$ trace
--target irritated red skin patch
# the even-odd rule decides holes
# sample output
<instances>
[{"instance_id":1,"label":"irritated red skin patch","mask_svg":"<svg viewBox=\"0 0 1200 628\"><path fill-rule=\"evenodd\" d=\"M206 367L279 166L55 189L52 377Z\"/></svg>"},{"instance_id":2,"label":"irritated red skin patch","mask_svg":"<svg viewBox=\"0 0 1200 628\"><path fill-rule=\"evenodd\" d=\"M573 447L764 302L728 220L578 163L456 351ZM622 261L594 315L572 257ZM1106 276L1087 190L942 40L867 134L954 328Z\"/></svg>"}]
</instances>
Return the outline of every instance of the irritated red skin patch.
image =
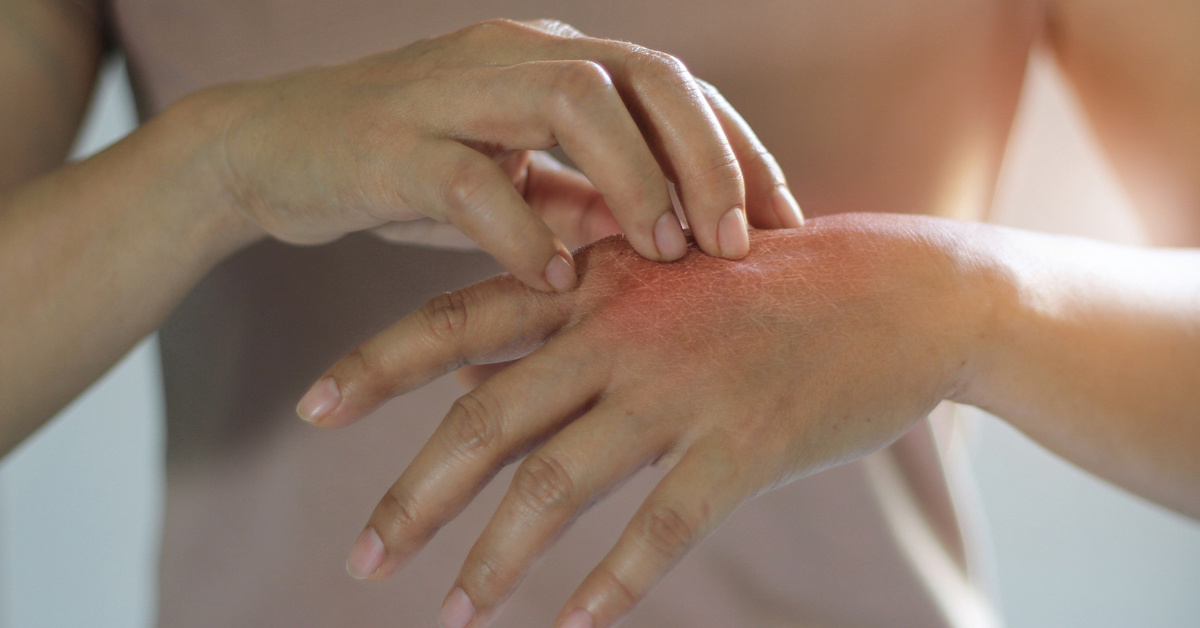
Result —
<instances>
[{"instance_id":1,"label":"irritated red skin patch","mask_svg":"<svg viewBox=\"0 0 1200 628\"><path fill-rule=\"evenodd\" d=\"M581 280L576 297L588 305L578 309L601 315L609 324L609 331L628 334L672 335L686 329L690 323L703 319L710 330L713 322L733 333L764 322L754 317L781 315L815 294L818 285L838 281L844 291L853 283L849 272L839 273L840 277L804 277L805 269L812 266L813 258L833 254L829 241L819 242L812 229L802 229L752 232L751 252L741 260L730 260L705 254L692 242L684 258L668 263L650 261L637 254L621 236L611 236L582 249L576 254Z\"/></svg>"},{"instance_id":2,"label":"irritated red skin patch","mask_svg":"<svg viewBox=\"0 0 1200 628\"><path fill-rule=\"evenodd\" d=\"M883 215L817 218L794 230L751 231L751 251L740 261L706 255L693 243L682 259L668 263L650 261L637 254L620 235L605 238L576 252L581 284L571 293L556 296L570 303L572 324L591 336L587 346L603 353L605 346L621 346L622 364L644 361L672 371L687 370L699 360L738 366L738 373L725 372L726 377L743 380L757 377L754 364L782 364L811 353L828 351L828 341L864 343L887 347L887 338L902 326L901 321L933 306L919 284L914 286L912 268L935 268L927 241L934 230L923 231L922 238L913 238L914 218ZM930 284L940 280L931 274Z\"/></svg>"},{"instance_id":3,"label":"irritated red skin patch","mask_svg":"<svg viewBox=\"0 0 1200 628\"><path fill-rule=\"evenodd\" d=\"M546 339L559 343L556 358L593 374L594 394L648 431L666 430L676 439L714 439L729 457L774 470L770 482L780 482L877 449L942 398L947 360L957 355L955 342L964 335L946 328L954 319L929 315L962 306L944 270L954 263L952 236L936 223L917 224L919 217L858 216L817 219L798 229L751 232L751 253L739 261L708 256L693 246L682 260L665 264L642 259L622 237L608 237L576 252L581 283L571 293L541 294L506 277L512 289L527 290L529 316L546 319L537 326L547 337L524 339L534 345Z\"/></svg>"},{"instance_id":4,"label":"irritated red skin patch","mask_svg":"<svg viewBox=\"0 0 1200 628\"><path fill-rule=\"evenodd\" d=\"M581 282L569 298L575 301L573 321L592 338L589 347L622 346L639 349L621 352L621 367L673 371L687 368L695 359L722 360L733 365L741 362L729 353L748 351L761 354L772 336L761 332L762 317L782 312L780 306L789 288L763 272L779 262L777 253L785 239L756 237L758 246L743 260L728 260L707 255L692 244L688 253L678 261L667 263L650 261L637 254L620 235L603 239L577 253ZM795 233L786 241L795 242Z\"/></svg>"}]
</instances>

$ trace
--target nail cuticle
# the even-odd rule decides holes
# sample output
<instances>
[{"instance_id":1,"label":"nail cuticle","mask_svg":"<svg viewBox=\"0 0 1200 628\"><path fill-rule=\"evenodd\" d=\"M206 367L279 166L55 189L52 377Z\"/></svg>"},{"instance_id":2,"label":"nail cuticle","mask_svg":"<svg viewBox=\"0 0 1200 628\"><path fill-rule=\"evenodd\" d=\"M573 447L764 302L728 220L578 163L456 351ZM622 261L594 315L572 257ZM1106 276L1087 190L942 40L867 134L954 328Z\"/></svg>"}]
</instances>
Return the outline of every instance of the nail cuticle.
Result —
<instances>
[{"instance_id":1,"label":"nail cuticle","mask_svg":"<svg viewBox=\"0 0 1200 628\"><path fill-rule=\"evenodd\" d=\"M439 614L438 622L441 628L465 628L475 617L475 608L469 597L461 587L456 587L447 597Z\"/></svg>"},{"instance_id":2,"label":"nail cuticle","mask_svg":"<svg viewBox=\"0 0 1200 628\"><path fill-rule=\"evenodd\" d=\"M315 383L299 402L296 409L297 414L303 419L311 423L316 423L330 414L341 404L341 394L336 382L331 376L325 376Z\"/></svg>"},{"instance_id":3,"label":"nail cuticle","mask_svg":"<svg viewBox=\"0 0 1200 628\"><path fill-rule=\"evenodd\" d=\"M666 211L656 222L654 228L654 239L656 248L659 254L659 258L664 261L672 261L678 259L686 254L687 244L683 231L676 216L673 211Z\"/></svg>"}]
</instances>

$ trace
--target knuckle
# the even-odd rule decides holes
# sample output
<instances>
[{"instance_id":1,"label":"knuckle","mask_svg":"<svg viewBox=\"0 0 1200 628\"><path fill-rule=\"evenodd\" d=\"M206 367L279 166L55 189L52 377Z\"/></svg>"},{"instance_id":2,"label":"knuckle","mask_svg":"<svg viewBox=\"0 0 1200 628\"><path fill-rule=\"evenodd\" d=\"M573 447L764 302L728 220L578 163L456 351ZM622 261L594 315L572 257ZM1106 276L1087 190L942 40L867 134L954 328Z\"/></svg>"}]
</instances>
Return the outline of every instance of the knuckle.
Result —
<instances>
[{"instance_id":1,"label":"knuckle","mask_svg":"<svg viewBox=\"0 0 1200 628\"><path fill-rule=\"evenodd\" d=\"M575 491L575 483L565 465L556 457L544 454L534 453L529 456L518 468L514 475L512 483L514 492L524 504L536 512L548 511L568 504Z\"/></svg>"},{"instance_id":2,"label":"knuckle","mask_svg":"<svg viewBox=\"0 0 1200 628\"><path fill-rule=\"evenodd\" d=\"M385 525L375 525L385 545L393 546L389 549L404 549L393 547L397 544L397 539L406 536L421 535L422 521L418 506L410 496L393 487L386 492L377 510Z\"/></svg>"},{"instance_id":3,"label":"knuckle","mask_svg":"<svg viewBox=\"0 0 1200 628\"><path fill-rule=\"evenodd\" d=\"M574 60L561 63L553 78L550 93L554 106L562 113L570 114L590 107L600 99L606 98L613 89L612 79L606 69L597 62L583 60Z\"/></svg>"},{"instance_id":4,"label":"knuckle","mask_svg":"<svg viewBox=\"0 0 1200 628\"><path fill-rule=\"evenodd\" d=\"M488 199L486 197L492 177L488 169L489 164L483 164L473 159L463 158L452 166L449 173L444 179L442 194L446 205L446 211L452 215L460 215L470 212L475 208L485 206Z\"/></svg>"},{"instance_id":5,"label":"knuckle","mask_svg":"<svg viewBox=\"0 0 1200 628\"><path fill-rule=\"evenodd\" d=\"M510 19L502 18L493 18L475 24L465 29L465 34L472 38L483 40L490 40L495 37L507 35L515 31L525 30L525 27L518 22Z\"/></svg>"},{"instance_id":6,"label":"knuckle","mask_svg":"<svg viewBox=\"0 0 1200 628\"><path fill-rule=\"evenodd\" d=\"M722 156L709 166L705 175L709 180L720 183L735 182L742 182L743 176L740 164L737 158L731 150L727 149Z\"/></svg>"},{"instance_id":7,"label":"knuckle","mask_svg":"<svg viewBox=\"0 0 1200 628\"><path fill-rule=\"evenodd\" d=\"M439 294L426 303L418 312L423 319L427 330L435 341L459 346L465 336L469 319L469 302L465 292L460 290Z\"/></svg>"},{"instance_id":8,"label":"knuckle","mask_svg":"<svg viewBox=\"0 0 1200 628\"><path fill-rule=\"evenodd\" d=\"M581 32L571 25L560 20L549 18L541 18L532 21L530 24L535 28L548 34L568 38L573 38L582 36Z\"/></svg>"},{"instance_id":9,"label":"knuckle","mask_svg":"<svg viewBox=\"0 0 1200 628\"><path fill-rule=\"evenodd\" d=\"M630 608L637 604L641 597L632 585L614 571L607 565L603 563L595 568L594 577L599 581L600 589L616 597L618 604L618 608Z\"/></svg>"},{"instance_id":10,"label":"knuckle","mask_svg":"<svg viewBox=\"0 0 1200 628\"><path fill-rule=\"evenodd\" d=\"M751 154L751 158L756 165L767 172L774 185L786 185L786 178L781 167L775 157L764 147L760 144L757 144Z\"/></svg>"},{"instance_id":11,"label":"knuckle","mask_svg":"<svg viewBox=\"0 0 1200 628\"><path fill-rule=\"evenodd\" d=\"M693 80L703 93L707 96L724 100L724 97L719 90L714 85L703 79L693 76Z\"/></svg>"},{"instance_id":12,"label":"knuckle","mask_svg":"<svg viewBox=\"0 0 1200 628\"><path fill-rule=\"evenodd\" d=\"M656 81L669 83L690 88L692 84L692 78L690 72L682 61L673 55L650 49L638 47L629 52L628 63L636 76L643 76Z\"/></svg>"},{"instance_id":13,"label":"knuckle","mask_svg":"<svg viewBox=\"0 0 1200 628\"><path fill-rule=\"evenodd\" d=\"M671 505L661 504L655 506L647 513L643 522L642 534L648 546L664 558L671 560L678 558L690 548L696 541L699 528L698 522L680 509Z\"/></svg>"},{"instance_id":14,"label":"knuckle","mask_svg":"<svg viewBox=\"0 0 1200 628\"><path fill-rule=\"evenodd\" d=\"M471 599L477 606L477 610L483 610L492 607L504 598L509 589L518 577L513 570L502 565L499 560L494 554L484 553L464 569L460 583Z\"/></svg>"},{"instance_id":15,"label":"knuckle","mask_svg":"<svg viewBox=\"0 0 1200 628\"><path fill-rule=\"evenodd\" d=\"M461 455L470 455L477 451L493 449L500 442L502 435L499 404L495 402L493 397L479 387L461 396L454 402L448 415L449 431L448 437L452 448Z\"/></svg>"},{"instance_id":16,"label":"knuckle","mask_svg":"<svg viewBox=\"0 0 1200 628\"><path fill-rule=\"evenodd\" d=\"M524 27L518 22L514 20L506 18L494 18L482 21L479 26L499 28L520 29Z\"/></svg>"},{"instance_id":17,"label":"knuckle","mask_svg":"<svg viewBox=\"0 0 1200 628\"><path fill-rule=\"evenodd\" d=\"M344 386L348 383L352 382L357 386L370 393L376 393L381 387L385 386L389 377L389 370L384 360L378 353L359 346L344 358L342 362L342 368L336 369L343 372L338 374L339 385Z\"/></svg>"}]
</instances>

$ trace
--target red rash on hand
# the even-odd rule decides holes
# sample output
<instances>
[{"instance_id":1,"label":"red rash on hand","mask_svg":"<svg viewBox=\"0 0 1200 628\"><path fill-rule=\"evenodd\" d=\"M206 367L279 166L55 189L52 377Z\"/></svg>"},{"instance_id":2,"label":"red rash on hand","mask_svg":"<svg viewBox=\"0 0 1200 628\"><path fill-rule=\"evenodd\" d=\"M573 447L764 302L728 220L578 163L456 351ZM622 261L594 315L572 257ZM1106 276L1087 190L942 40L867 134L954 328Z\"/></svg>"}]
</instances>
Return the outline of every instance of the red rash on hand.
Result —
<instances>
[{"instance_id":1,"label":"red rash on hand","mask_svg":"<svg viewBox=\"0 0 1200 628\"><path fill-rule=\"evenodd\" d=\"M876 274L863 259L863 251L847 251L852 245L841 232L834 237L821 235L820 230L807 227L795 230L753 231L751 252L741 260L729 260L706 255L692 242L686 255L676 262L659 263L646 260L630 248L621 236L611 236L583 248L577 253L581 282L575 293L563 297L576 300L574 324L588 318L598 333L637 338L657 346L673 340L661 349L674 352L681 349L695 357L713 358L726 350L741 352L757 349L781 348L788 343L763 330L785 324L790 327L817 314L812 307L813 301L841 301L875 289Z\"/></svg>"},{"instance_id":2,"label":"red rash on hand","mask_svg":"<svg viewBox=\"0 0 1200 628\"><path fill-rule=\"evenodd\" d=\"M955 238L963 228L931 219L874 216L843 216L813 220L799 229L752 232L750 255L732 262L692 250L675 263L648 262L620 237L605 238L577 252L581 283L572 292L546 295L503 275L445 296L393 326L331 370L358 408L371 408L392 391L409 389L444 372L445 365L520 359L460 398L369 520L391 553L376 577L383 577L415 551L499 466L524 455L507 494L467 559L456 583L481 613L497 610L536 556L578 512L648 463L671 468L610 552L566 606L597 611L596 625L611 625L682 555L743 501L766 490L879 449L897 437L956 387L969 341L978 336L986 305L961 296L981 275ZM623 597L611 595L611 573L624 573Z\"/></svg>"}]
</instances>

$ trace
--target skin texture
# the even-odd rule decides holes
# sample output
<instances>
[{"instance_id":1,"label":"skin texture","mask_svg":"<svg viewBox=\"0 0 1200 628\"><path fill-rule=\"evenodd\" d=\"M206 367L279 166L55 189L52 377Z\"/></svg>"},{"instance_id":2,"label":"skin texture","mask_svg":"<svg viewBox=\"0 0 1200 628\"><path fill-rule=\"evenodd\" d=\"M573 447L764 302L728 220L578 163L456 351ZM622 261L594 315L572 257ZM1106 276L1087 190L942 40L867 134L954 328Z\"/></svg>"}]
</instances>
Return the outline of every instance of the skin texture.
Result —
<instances>
[{"instance_id":1,"label":"skin texture","mask_svg":"<svg viewBox=\"0 0 1200 628\"><path fill-rule=\"evenodd\" d=\"M197 278L244 241L262 236L237 213L211 212L212 208L230 206L228 194L212 195L213 190L195 179L195 173L204 171L192 151L210 139L196 134L196 112L169 115L165 121L147 126L138 137L85 165L64 169L36 183L18 187L33 175L57 166L71 132L94 72L98 27L73 25L56 10L39 12L51 20L26 22L51 27L5 30L4 46L18 53L4 56L6 77L16 75L17 89L5 90L4 119L37 120L48 117L46 125L12 125L18 139L3 145L5 164L13 164L9 195L4 196L0 229L4 294L21 307L0 313L0 355L20 357L3 363L0 393L6 408L15 408L17 420L5 424L5 443L15 442L100 373L137 338L155 328ZM1004 136L1006 111L1015 93L1010 80L980 101L988 106L925 107L931 103L963 104L952 97L970 91L970 81L956 73L938 89L919 93L929 99L903 102L946 125L897 124L887 129L911 129L911 134L870 132L846 135L832 125L794 123L792 118L821 120L820 112L842 112L843 99L797 98L790 122L805 133L782 140L796 171L803 174L813 202L823 213L851 208L882 208L951 213L962 208L978 208L990 189L987 181ZM1084 85L1083 59L1102 69L1109 60L1096 53L1114 46L1121 49L1115 56L1128 61L1139 89L1127 90L1128 84L1081 90L1087 107L1098 107L1102 97L1120 93L1145 106L1151 94L1165 94L1170 107L1124 108L1126 118L1146 125L1166 119L1185 125L1196 117L1194 103L1185 98L1171 98L1183 83L1173 74L1147 70L1193 58L1181 44L1195 38L1163 37L1162 28L1128 16L1154 15L1187 33L1186 5L1162 3L1149 10L1133 8L1086 14L1085 3L1053 3L1053 15L1061 27L1055 46L1078 85ZM969 186L966 202L956 202L944 183L958 175L931 175L938 165L977 164L983 183ZM1119 425L1139 403L1139 395L1101 376L1087 384L1094 391L1112 391L1105 399L1119 398L1119 410L1101 413ZM892 120L893 110L861 111L895 100L886 89L854 100L844 120ZM1013 376L1011 383L980 398L1000 408L1009 396L1019 401L1040 390L1043 397L1062 395L1036 388L1038 383ZM1164 149L1166 137L1179 147L1190 135L1172 131L1172 122L1163 122L1157 145L1148 149L1161 163L1178 164L1180 152ZM1044 342L1037 345L1046 355L1030 350L1013 351L1010 360L1029 369L1029 360L1052 360L1080 348ZM1171 410L1181 398L1177 376L1154 379L1155 391L1164 392L1166 425L1187 414ZM26 39L11 34L37 32L36 42L50 42L50 51L81 71L60 72L42 56L31 53ZM904 71L903 55L888 55L889 63L875 68L885 84L905 93ZM1170 484L1175 463L1143 464L1147 472L1131 484L1143 487ZM1176 340L1195 337L1190 327L1161 323L1161 347L1187 347ZM61 81L73 86L62 112L48 105L55 97L44 86ZM1099 446L1087 456L1092 460L1107 460L1117 469L1106 474L1120 478L1123 458ZM1193 441L1159 435L1138 445L1141 451ZM1177 373L1190 374L1185 354L1157 350L1152 356L1172 358ZM878 160L859 160L854 149L888 144L891 150L878 150ZM1137 339L1124 324L1089 336ZM847 80L852 73L837 65L824 69L831 78L822 86ZM49 129L55 140L44 144L27 140L28 129ZM960 73L990 82L995 75L963 62ZM1177 216L1192 217L1194 204L1160 203ZM1187 492L1176 487L1168 491L1181 509L1187 508ZM1109 430L1111 443L1122 444L1133 431ZM1167 49L1161 56L1128 54L1142 47ZM255 99L247 111L280 104L273 99ZM887 165L902 159L913 166L899 175ZM56 9L56 3L9 3L5 5ZM1181 229L1159 230L1172 236L1195 237L1193 230ZM1165 316L1166 321L1188 320L1189 310L1181 305L1178 316ZM814 83L796 82L798 95L808 96ZM1152 282L1168 292L1193 286ZM1097 360L1080 359L1084 366L1095 362L1122 363L1109 355ZM962 112L985 112L984 119L955 117ZM1044 295L1060 294L1054 284L1041 284ZM236 189L233 198L260 198L261 190L248 195ZM299 237L331 237L319 230L302 232ZM1103 135L1108 132L1104 116L1094 115ZM1064 260L1046 257L1046 264L1071 266ZM936 58L943 50L933 47L920 52ZM522 172L502 161L504 174ZM1182 460L1178 453L1161 457L1165 462ZM1074 431L1087 435L1090 426L1081 423ZM951 128L955 133L930 133L931 129ZM1093 3L1086 6L1121 7L1115 3ZM1057 340L1062 334L1042 334L1049 341ZM1033 308L1028 320L1043 320ZM1020 71L1000 72L1011 80ZM1064 320L1078 324L1081 318L1068 316ZM1067 397L1080 404L1085 395ZM1171 180L1185 182L1193 178L1178 176ZM802 37L788 37L787 41L809 41ZM860 197L846 191L850 189L862 190ZM1010 46L1023 51L1020 40ZM952 7L938 6L938 15ZM1124 350L1138 344L1131 339ZM1074 364L1050 372L1076 368ZM940 42L936 36L921 41ZM1046 270L1034 267L1030 275ZM1022 429L1034 429L1031 420ZM965 128L979 133L960 133ZM8 18L6 25L20 23Z\"/></svg>"},{"instance_id":2,"label":"skin texture","mask_svg":"<svg viewBox=\"0 0 1200 628\"><path fill-rule=\"evenodd\" d=\"M976 341L980 356L959 398L994 413L1064 458L1118 485L1193 518L1200 519L1200 459L1195 455L1200 439L1200 321L1200 249L1140 249L1109 246L1086 240L1002 231L983 252L1001 262L1009 292L985 336Z\"/></svg>"},{"instance_id":3,"label":"skin texture","mask_svg":"<svg viewBox=\"0 0 1200 628\"><path fill-rule=\"evenodd\" d=\"M503 276L438 298L340 360L316 386L334 386L341 401L312 420L324 427L345 425L385 401L460 365L522 357L459 399L374 512L349 562L352 573L378 580L391 574L458 513L500 467L522 458L505 498L467 557L442 614L444 626L486 626L536 558L581 512L647 464L669 468L608 554L569 598L556 624L610 626L627 613L672 566L746 499L804 476L863 456L891 443L943 398L978 405L1008 420L1047 447L1100 475L1191 516L1200 516L1200 465L1196 461L1200 366L1200 253L1137 250L915 217L851 215L810 220L802 229L755 233L752 254L734 263L692 254L673 264L655 265L637 257L620 238L605 239L580 252L583 280L569 295L540 295Z\"/></svg>"},{"instance_id":4,"label":"skin texture","mask_svg":"<svg viewBox=\"0 0 1200 628\"><path fill-rule=\"evenodd\" d=\"M0 191L0 315L0 396L0 451L9 451L111 366L134 344L159 326L189 290L220 259L256 238L244 219L216 200L214 182L195 148L203 144L204 128L159 118L94 158L30 179L50 163L61 162L83 110L102 50L96 26L72 7L51 2L40 4L6 5L0 18L8 18L0 40L24 54L3 55L18 85L0 98L0 120L23 119L22 124L6 124L0 162L20 164L0 175L7 186ZM29 130L43 130L49 142L27 146Z\"/></svg>"},{"instance_id":5,"label":"skin texture","mask_svg":"<svg viewBox=\"0 0 1200 628\"><path fill-rule=\"evenodd\" d=\"M462 508L500 467L526 454L501 505L468 556L456 585L470 599L476 627L493 618L534 560L575 517L646 464L672 469L633 518L615 547L583 583L563 613L584 607L598 626L610 625L626 614L673 565L743 501L768 489L883 448L952 393L988 301L969 306L955 296L982 282L956 257L951 229L935 221L860 216L856 220L824 218L799 231L755 232L751 255L738 262L721 261L693 251L677 263L656 265L637 256L622 237L604 239L579 252L584 281L568 295L541 296L502 276L435 300L338 363L320 386L335 383L342 402L315 421L325 427L344 425L388 399L465 363L486 363L530 354L463 396L375 511L350 569L375 580L391 574ZM388 551L369 560L361 554L372 549L377 534ZM458 610L447 610L442 623L453 626Z\"/></svg>"},{"instance_id":6,"label":"skin texture","mask_svg":"<svg viewBox=\"0 0 1200 628\"><path fill-rule=\"evenodd\" d=\"M208 443L239 442L242 429L261 434L265 420L281 420L312 376L400 310L371 297L381 269L395 260L351 237L303 256L304 264L273 253L283 249L273 242L259 242L249 255L232 255L246 241L261 238L261 229L230 201L243 197L223 185L214 161L201 158L214 127L282 103L263 97L263 82L230 89L255 96L243 109L228 105L231 91L215 90L163 107L200 86L347 58L444 31L464 22L397 29L393 22L383 33L377 8L357 24L355 40L367 42L350 56L310 43L336 31L312 28L300 46L276 46L274 39L251 58L238 57L235 42L203 68L218 80L195 81L195 64L180 73L173 52L195 49L186 27L152 56L162 56L186 88L162 96L163 80L139 81L138 55L149 37L133 37L132 61L139 100L160 116L135 134L142 138L91 161L69 185L78 193L61 194L67 180L54 173L43 186L44 199L24 214L46 229L6 240L2 249L18 256L50 247L53 233L62 253L20 288L29 292L46 291L43 307L3 318L4 329L22 331L0 339L8 356L26 356L21 362L5 362L0 392L5 403L16 397L19 429L6 442L15 442L112 364L137 339L154 328L206 272L209 278L186 302L162 336L173 469L184 459L216 468ZM674 8L656 5L654 17L637 24L614 13L602 32L620 40L669 42L707 67L706 75L737 85L738 104L758 109L756 126L766 124L818 212L884 207L900 211L981 212L1020 82L1023 55L1032 31L1025 5L947 10L943 3L918 1L881 12L875 5L865 27L852 8L838 15L817 2L784 9L759 7L785 16L744 19L740 8L735 35L715 47L707 30L714 21L728 21L713 11L686 29L662 29ZM771 160L755 139L732 130L744 126L698 81L735 155L748 155L742 170L749 221L758 227L783 226L755 208L776 187ZM584 225L600 194L567 180L566 212L539 201L527 188L524 199L568 246L575 246L612 230L613 222ZM345 112L329 71L307 73L295 91L323 106L326 116L281 108L305 122L285 129L317 135ZM327 143L305 144L303 136L286 155L282 151L260 151L261 162L297 165L307 150L326 160ZM971 177L967 204L946 188L960 189L949 166L966 151L984 175ZM334 299L346 299L348 314L317 299L314 282L338 286ZM895 596L919 599L913 584L883 583ZM499 164L520 188L520 154ZM583 5L557 5L525 15L589 10ZM223 51L225 28L199 35L217 40L206 44ZM426 218L411 221L420 230L444 225ZM526 180L554 181L534 167ZM824 601L830 608L859 605L851 600ZM289 280L279 281L280 264L289 264ZM885 581L887 569L864 574ZM229 71L227 59L237 59L237 71ZM356 249L368 248L373 255L356 256ZM329 333L332 326L346 327L344 334ZM761 68L747 59L770 59ZM252 381L231 374L254 372ZM269 60L275 54L289 60L281 64Z\"/></svg>"},{"instance_id":7,"label":"skin texture","mask_svg":"<svg viewBox=\"0 0 1200 628\"><path fill-rule=\"evenodd\" d=\"M705 252L735 258L746 254L746 212L752 211L757 225L799 225L798 210L777 215L775 191L786 189L781 173L754 137L726 138L749 130L730 108L709 106L720 97L711 87L700 87L681 64L669 56L632 45L589 38L558 22L520 23L496 20L342 66L315 69L256 85L219 87L208 95L218 101L230 91L240 110L228 125L219 150L227 184L237 202L271 235L288 242L320 244L352 231L421 218L448 221L531 286L551 289L544 276L547 261L557 253L569 261L570 253L522 199L513 179L526 179L530 165L523 149L562 148L597 187L611 212L639 252L654 260L675 259L683 253L683 234L671 210L666 177L678 182L684 213ZM741 162L752 171L752 198L747 206ZM302 135L287 132L297 124L316 129ZM735 208L723 236L718 223ZM345 119L345 124L326 127L321 120ZM519 160L503 169L491 161Z\"/></svg>"},{"instance_id":8,"label":"skin texture","mask_svg":"<svg viewBox=\"0 0 1200 628\"><path fill-rule=\"evenodd\" d=\"M230 456L258 459L269 448L272 469L307 469L318 457L289 445L294 440L363 436L361 431L305 435L294 421L295 401L332 361L427 298L463 282L439 256L425 262L378 247L365 256L360 241L346 239L316 251L300 253L268 242L224 264L189 298L162 334L170 441L169 473L176 490L172 495L164 562L163 617L172 624L237 623L253 609L272 617L341 612L367 623L387 623L397 605L432 615L451 574L435 578L419 568L384 586L345 582L341 564L366 512L410 454L382 453L355 493L297 480L294 493L313 517L279 519L267 513L249 525L230 499L273 501L280 496L265 474L243 476L235 498L215 473ZM815 214L860 209L982 216L1018 92L1025 55L1037 25L1027 3L988 2L959 5L927 0L897 3L757 2L752 8L713 1L685 7L695 17L679 21L680 3L526 3L511 14L561 16L585 31L677 53L695 73L716 83L749 119L781 162L808 212ZM158 107L203 84L363 54L394 41L423 37L495 14L496 5L478 2L405 12L386 3L339 4L337 22L356 34L353 46L312 25L331 8L310 1L304 21L263 42L223 27L243 12L232 4L197 12L209 26L196 34L185 24L161 32L152 20L163 16L152 11L133 34L140 51L146 99ZM828 561L846 569L847 580L875 591L869 612L853 587L825 584L823 589L788 584L780 617L803 617L819 625L864 625L906 614L913 625L937 625L936 611L912 611L929 605L928 593L898 555L857 465L832 479L866 516L805 507L792 525L775 518L779 533L759 542L793 545L785 539L823 539L799 544L832 547L825 539L875 536L882 551L853 560L828 549ZM301 602L252 596L221 585L211 596L235 601L219 620L193 599L206 582L229 580L216 569L210 579L192 567L217 552L231 572L254 573L269 564L282 574L296 555L333 569L317 588L308 570L288 572L314 591ZM565 548L558 548L539 575L542 581L560 580L551 593L529 582L507 619L520 622L554 609L578 580L561 576ZM388 404L373 420L374 426L411 426L423 436L453 398L441 387L438 402ZM306 528L310 547L249 554L228 549L229 534L257 547L258 539L276 538L282 527ZM460 520L458 534L447 533L424 560L440 569L456 564L478 530ZM663 618L697 609L676 592L641 608ZM803 558L792 566L815 580L824 561ZM728 590L753 606L753 578ZM729 572L692 562L698 578ZM920 461L940 481L940 471L926 449ZM810 482L791 490L819 502ZM439 277L419 290L410 288L410 278ZM196 57L175 52L182 44L204 50ZM265 4L258 23L277 19ZM374 596L372 605L349 602L359 596ZM943 484L928 490L948 502ZM618 531L626 518L605 517ZM762 561L783 572L786 561ZM341 15L357 11L362 16L347 23ZM945 523L945 511L926 513Z\"/></svg>"},{"instance_id":9,"label":"skin texture","mask_svg":"<svg viewBox=\"0 0 1200 628\"><path fill-rule=\"evenodd\" d=\"M796 226L803 220L772 157L713 88L696 83L677 60L630 44L587 38L560 23L494 21L341 66L319 68L271 80L221 85L193 94L100 155L27 182L31 175L60 160L81 114L100 54L99 24L75 4L17 2L0 5L0 45L13 49L0 69L31 89L6 90L0 113L29 124L5 125L0 163L12 164L0 182L0 267L4 301L0 311L0 347L7 356L31 356L0 361L0 404L10 409L0 427L0 451L8 451L115 362L134 342L157 328L193 285L222 259L268 235L290 243L326 243L352 231L383 227L385 236L404 239L447 220L533 287L546 290L568 290L576 281L569 248L623 230L642 253L658 260L680 256L686 243L670 202L666 176L677 181L684 213L706 252L731 258L746 254L746 214L758 226ZM582 167L586 177L533 150L559 146ZM43 142L26 134L43 127L51 130ZM679 250L662 253L663 241Z\"/></svg>"}]
</instances>

